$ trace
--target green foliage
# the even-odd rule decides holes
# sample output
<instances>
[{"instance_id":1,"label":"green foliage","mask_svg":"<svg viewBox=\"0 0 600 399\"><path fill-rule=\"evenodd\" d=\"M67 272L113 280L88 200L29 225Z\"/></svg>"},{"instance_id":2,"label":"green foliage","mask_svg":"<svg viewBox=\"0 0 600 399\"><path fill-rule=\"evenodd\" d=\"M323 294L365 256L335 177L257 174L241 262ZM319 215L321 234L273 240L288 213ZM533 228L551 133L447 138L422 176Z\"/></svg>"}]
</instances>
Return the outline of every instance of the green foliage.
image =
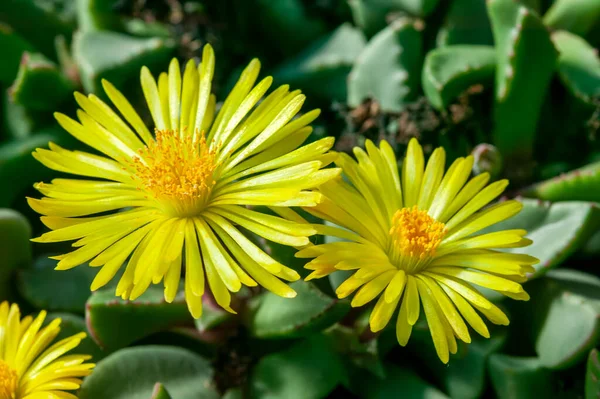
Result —
<instances>
[{"instance_id":1,"label":"green foliage","mask_svg":"<svg viewBox=\"0 0 600 399\"><path fill-rule=\"evenodd\" d=\"M348 104L354 107L358 106L363 100L370 97L375 98L385 111L400 111L407 102L415 98L418 81L418 72L421 65L422 40L419 26L416 22L408 19L402 19L395 22L372 38L358 58L348 78Z\"/></svg>"},{"instance_id":2,"label":"green foliage","mask_svg":"<svg viewBox=\"0 0 600 399\"><path fill-rule=\"evenodd\" d=\"M600 18L600 3L595 0L555 0L551 7L544 16L544 20L545 24L554 29L562 29L567 30L577 35L583 36L590 31L593 26Z\"/></svg>"},{"instance_id":3,"label":"green foliage","mask_svg":"<svg viewBox=\"0 0 600 399\"><path fill-rule=\"evenodd\" d=\"M174 42L160 38L134 38L126 35L110 32L80 32L74 37L73 48L73 57L80 67L81 81L86 91L96 93L102 92L100 80L105 79L118 86L122 85L131 78L137 78L140 68L145 65L152 69L158 66L166 66L174 50Z\"/></svg>"},{"instance_id":4,"label":"green foliage","mask_svg":"<svg viewBox=\"0 0 600 399\"><path fill-rule=\"evenodd\" d=\"M174 398L198 398L215 399L219 397L217 393L211 385L211 380L213 372L208 361L189 351L178 347L160 346L140 346L120 350L105 358L96 368L91 376L86 379L78 395L80 399L144 399L153 398L155 383L160 382Z\"/></svg>"},{"instance_id":5,"label":"green foliage","mask_svg":"<svg viewBox=\"0 0 600 399\"><path fill-rule=\"evenodd\" d=\"M592 102L594 98L600 97L600 59L598 55L598 51L580 37L566 31L557 31L551 36L560 54L558 61L558 72L563 83L575 96L588 103Z\"/></svg>"},{"instance_id":6,"label":"green foliage","mask_svg":"<svg viewBox=\"0 0 600 399\"><path fill-rule=\"evenodd\" d=\"M516 399L538 397L551 397L553 392L552 389L552 377L549 371L542 366L537 358L525 357L517 357L500 354L494 354L489 358L490 374L493 386L496 393L499 398L514 398Z\"/></svg>"},{"instance_id":7,"label":"green foliage","mask_svg":"<svg viewBox=\"0 0 600 399\"><path fill-rule=\"evenodd\" d=\"M589 354L587 362L587 366L585 386L585 398L590 399L597 398L600 394L600 362L599 353L597 349L592 349Z\"/></svg>"},{"instance_id":8,"label":"green foliage","mask_svg":"<svg viewBox=\"0 0 600 399\"><path fill-rule=\"evenodd\" d=\"M31 54L25 53L22 59L16 79L10 89L11 100L18 104L30 109L40 111L49 111L53 110L71 96L74 86L72 82L65 77L55 64L48 60L40 54Z\"/></svg>"},{"instance_id":9,"label":"green foliage","mask_svg":"<svg viewBox=\"0 0 600 399\"><path fill-rule=\"evenodd\" d=\"M271 293L266 293L257 299L256 308L251 317L249 328L252 334L259 338L280 338L303 337L326 328L340 320L349 311L349 304L345 301L336 300L322 293L310 283L300 281L290 285L297 293L296 301L290 301Z\"/></svg>"},{"instance_id":10,"label":"green foliage","mask_svg":"<svg viewBox=\"0 0 600 399\"><path fill-rule=\"evenodd\" d=\"M31 236L31 228L26 218L17 212L10 209L0 208L0 299L4 300L8 298L11 292L11 287L10 283L13 273L17 268L25 266L30 262L32 254L29 240Z\"/></svg>"},{"instance_id":11,"label":"green foliage","mask_svg":"<svg viewBox=\"0 0 600 399\"><path fill-rule=\"evenodd\" d=\"M581 168L559 176L549 180L537 183L524 191L525 195L551 201L567 201L572 200L593 201L600 202L600 193L597 189L600 184L600 162L595 162Z\"/></svg>"},{"instance_id":12,"label":"green foliage","mask_svg":"<svg viewBox=\"0 0 600 399\"><path fill-rule=\"evenodd\" d=\"M494 48L489 46L465 46L458 45L432 50L427 54L422 72L422 81L423 89L431 104L438 109L443 109L447 107L464 91L474 84L490 81L493 76L496 64L496 52Z\"/></svg>"},{"instance_id":13,"label":"green foliage","mask_svg":"<svg viewBox=\"0 0 600 399\"><path fill-rule=\"evenodd\" d=\"M493 136L495 145L504 153L514 154L519 157L528 157L532 152L537 123L550 80L553 74L558 53L551 42L548 30L537 15L527 8L512 0L489 0L488 9L493 30L497 54L496 77L496 101L494 113L495 125ZM532 57L537 63L531 62Z\"/></svg>"},{"instance_id":14,"label":"green foliage","mask_svg":"<svg viewBox=\"0 0 600 399\"><path fill-rule=\"evenodd\" d=\"M532 277L537 277L547 272L551 269L559 265L572 254L584 245L594 232L600 228L600 209L593 203L574 201L555 203L551 203L533 200L523 199L523 210L515 216L503 222L494 225L490 230L497 231L507 229L521 228L528 231L527 237L534 241L527 249L526 253L536 257L541 261L535 267L536 271ZM509 249L506 251L517 252L523 252L523 249Z\"/></svg>"},{"instance_id":15,"label":"green foliage","mask_svg":"<svg viewBox=\"0 0 600 399\"><path fill-rule=\"evenodd\" d=\"M341 357L334 351L334 343L326 337L317 334L298 343L286 350L262 358L256 366L250 378L250 398L273 399L278 398L301 399L316 399L324 397L333 390L336 385L347 379Z\"/></svg>"},{"instance_id":16,"label":"green foliage","mask_svg":"<svg viewBox=\"0 0 600 399\"><path fill-rule=\"evenodd\" d=\"M44 256L35 260L32 268L20 271L17 285L19 292L26 300L37 308L53 311L61 311L78 313L82 311L90 294L89 288L95 275L96 271L86 265L82 265L73 269L59 272L54 271L57 261Z\"/></svg>"},{"instance_id":17,"label":"green foliage","mask_svg":"<svg viewBox=\"0 0 600 399\"><path fill-rule=\"evenodd\" d=\"M115 298L113 289L107 289L96 292L88 299L86 306L86 319L90 334L94 340L100 347L113 350L129 345L135 341L157 332L191 321L183 295L179 295L170 305L164 300L162 290L157 287L151 287L135 301L126 301ZM120 325L119 329L112 328L115 324Z\"/></svg>"},{"instance_id":18,"label":"green foliage","mask_svg":"<svg viewBox=\"0 0 600 399\"><path fill-rule=\"evenodd\" d=\"M46 322L61 317L60 339L85 331L87 335L75 352L90 354L97 367L75 394L80 399L311 398L386 399L399 397L437 399L576 397L594 398L599 396L600 276L597 266L600 255L600 59L600 0L224 0L217 2L197 0L150 1L92 0L0 0L0 183L0 297L20 304L23 315L49 311ZM336 151L347 152L369 140L388 139L400 161L409 138L417 136L428 154L438 144L446 147L448 165L458 156L475 155L473 174L492 173L491 179L511 178L506 197L519 197L524 206L522 212L492 229L525 228L534 245L513 251L535 255L540 261L523 286L532 299L528 302L509 301L482 289L512 320L509 326L490 326L491 339L471 334L471 344L460 344L447 366L439 362L423 317L415 325L409 346L398 347L393 320L385 330L372 334L368 325L372 305L352 309L348 301L335 298L335 289L350 273L342 270L318 281L291 283L298 296L290 300L254 287L232 295L234 314L215 306L207 288L201 318L192 320L181 291L171 304L157 285L133 302L116 298L113 285L92 293L89 286L98 269L83 265L68 271L54 271L57 262L47 255L71 251L71 243L40 246L28 240L48 230L27 209L25 196L36 196L34 184L68 176L48 169L30 155L50 142L72 150L91 151L58 126L51 115L57 111L76 117L73 90L104 97L101 80L106 79L122 91L152 129L139 84L139 70L146 64L157 77L174 55L182 63L200 56L198 48L209 41L218 54L213 89L221 101L232 85L231 80L251 58L260 57L262 74L307 95L307 104L322 109L310 141L329 135L336 136ZM293 257L296 249L261 240L254 240L264 251L306 277L305 260Z\"/></svg>"}]
</instances>

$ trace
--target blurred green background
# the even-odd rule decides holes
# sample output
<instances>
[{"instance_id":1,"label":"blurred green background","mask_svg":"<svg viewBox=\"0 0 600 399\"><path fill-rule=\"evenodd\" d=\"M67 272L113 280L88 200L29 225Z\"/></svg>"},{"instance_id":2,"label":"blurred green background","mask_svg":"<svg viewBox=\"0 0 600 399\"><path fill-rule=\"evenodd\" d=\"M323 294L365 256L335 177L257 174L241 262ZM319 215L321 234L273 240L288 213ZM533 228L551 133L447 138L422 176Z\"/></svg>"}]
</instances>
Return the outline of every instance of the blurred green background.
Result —
<instances>
[{"instance_id":1,"label":"blurred green background","mask_svg":"<svg viewBox=\"0 0 600 399\"><path fill-rule=\"evenodd\" d=\"M80 398L283 398L531 398L535 397L600 398L600 357L595 348L600 341L600 140L600 0L2 0L0 6L0 185L0 297L19 302L25 313L46 309L62 319L65 333L84 330L94 333L82 346L100 363L79 394ZM322 116L316 121L313 137L336 136L336 150L348 152L368 139L390 141L400 160L410 138L417 136L428 154L439 145L446 147L449 162L472 153L476 158L473 174L489 171L494 179L510 177L509 197L522 197L524 212L498 227L526 227L535 243L527 252L542 260L525 288L533 298L527 303L506 301L490 295L510 316L511 326L493 329L491 340L479 339L459 350L444 367L435 355L426 325L419 322L406 349L396 345L393 327L376 336L367 330L369 307L350 310L349 301L333 299L333 289L341 280L335 275L316 284L293 283L299 297L291 301L258 291L246 291L237 298L238 317L220 311L207 298L203 318L193 322L181 297L169 306L163 302L161 289L151 290L134 303L114 299L112 291L88 292L96 269L83 266L66 272L52 272L55 262L46 258L69 247L31 245L27 239L44 231L38 217L26 206L25 195L37 196L31 185L59 176L32 159L31 151L51 141L68 148L86 149L57 125L52 115L56 110L75 117L76 107L72 92L78 90L105 98L99 81L106 78L122 90L150 125L139 83L139 69L145 64L155 73L165 70L171 57L198 60L203 44L212 43L218 60L213 88L222 102L244 66L255 56L262 60L263 74L306 93L308 108L322 108ZM292 250L263 240L257 242L277 258L307 275Z\"/></svg>"}]
</instances>

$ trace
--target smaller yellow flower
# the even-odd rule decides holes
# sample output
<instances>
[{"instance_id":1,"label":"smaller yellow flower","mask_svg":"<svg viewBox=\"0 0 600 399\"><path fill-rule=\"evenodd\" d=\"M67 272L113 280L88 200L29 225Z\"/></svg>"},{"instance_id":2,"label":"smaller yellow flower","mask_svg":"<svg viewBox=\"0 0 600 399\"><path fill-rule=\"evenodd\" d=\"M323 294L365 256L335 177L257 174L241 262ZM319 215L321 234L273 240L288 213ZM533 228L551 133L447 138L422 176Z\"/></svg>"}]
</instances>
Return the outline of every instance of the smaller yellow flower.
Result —
<instances>
[{"instance_id":1,"label":"smaller yellow flower","mask_svg":"<svg viewBox=\"0 0 600 399\"><path fill-rule=\"evenodd\" d=\"M399 307L396 325L397 340L401 346L406 345L423 308L438 356L446 364L450 354L457 351L456 338L470 344L471 338L467 324L483 337L489 337L489 331L480 314L495 324L508 325L509 319L500 309L482 295L475 286L486 287L516 300L529 300L520 283L524 282L538 260L530 255L502 252L503 248L519 248L531 244L524 230L507 230L490 233L481 232L486 228L513 216L521 210L522 204L512 199L487 207L508 185L505 179L488 185L489 173L484 173L469 180L474 157L458 158L445 173L445 153L443 148L436 148L426 165L421 145L414 138L409 145L400 175L393 149L383 140L379 149L370 141L366 142L366 152L359 148L353 149L358 161L342 153L335 163L341 167L349 183L341 179L333 179L318 188L324 199L316 206L304 210L344 228L325 226L318 227L320 233L348 240L307 247L295 254L301 258L315 258L304 266L313 271L306 279L323 277L337 270L347 270L355 272L337 288L336 293L340 299L354 294L351 306L362 306L378 298L370 316L370 327L373 332L383 330Z\"/></svg>"},{"instance_id":2,"label":"smaller yellow flower","mask_svg":"<svg viewBox=\"0 0 600 399\"><path fill-rule=\"evenodd\" d=\"M21 319L18 305L14 304L10 305L5 301L0 304L0 399L78 399L75 395L64 391L73 391L79 389L82 382L81 378L90 374L95 365L91 363L84 363L92 356L76 354L64 355L68 352L78 346L82 339L86 337L86 333L79 333L50 345L59 333L61 319L55 319L46 326L41 328L47 313L42 310L34 320L30 315Z\"/></svg>"}]
</instances>

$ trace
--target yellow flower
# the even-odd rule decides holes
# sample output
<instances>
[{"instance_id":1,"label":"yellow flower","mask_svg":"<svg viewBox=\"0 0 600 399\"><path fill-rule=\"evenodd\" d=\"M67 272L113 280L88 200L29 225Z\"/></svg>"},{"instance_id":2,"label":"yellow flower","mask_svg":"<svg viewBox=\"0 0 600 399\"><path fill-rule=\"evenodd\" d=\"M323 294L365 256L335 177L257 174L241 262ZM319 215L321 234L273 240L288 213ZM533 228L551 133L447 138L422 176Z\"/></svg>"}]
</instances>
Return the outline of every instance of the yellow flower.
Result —
<instances>
[{"instance_id":1,"label":"yellow flower","mask_svg":"<svg viewBox=\"0 0 600 399\"><path fill-rule=\"evenodd\" d=\"M42 310L34 320L30 315L21 319L18 305L14 304L10 305L5 301L0 304L0 399L77 399L76 395L66 392L79 389L81 382L81 378L90 374L95 365L91 363L84 363L92 356L75 354L64 355L68 352L77 347L86 334L80 333L61 340L49 346L60 332L61 318L54 319L46 326L41 328L47 313Z\"/></svg>"},{"instance_id":2,"label":"yellow flower","mask_svg":"<svg viewBox=\"0 0 600 399\"><path fill-rule=\"evenodd\" d=\"M87 262L93 267L102 266L90 287L94 291L107 284L129 257L126 268L116 288L116 295L132 300L140 296L152 284L164 283L166 301L171 302L177 293L181 274L184 268L186 300L193 317L200 317L206 280L218 304L232 313L230 292L259 284L281 296L294 297L297 293L281 280L294 281L300 278L295 271L277 262L242 234L238 225L271 241L295 247L305 246L316 231L309 225L289 221L283 218L290 206L315 206L321 194L308 190L338 175L341 170L334 168L322 169L338 156L327 151L333 146L333 138L327 138L302 146L313 129L308 125L319 115L318 109L295 118L306 97L284 85L263 98L273 79L268 76L255 85L260 68L259 60L251 61L215 116L216 101L211 92L211 82L215 66L213 49L206 45L200 66L189 60L182 77L177 59L172 60L168 73L161 73L157 82L146 67L141 69L141 84L156 132L154 138L125 97L107 81L102 81L105 93L122 116L94 95L74 94L81 108L77 113L79 123L62 114L55 115L61 126L76 138L105 155L68 150L51 143L49 150L37 149L33 155L47 167L91 179L55 179L49 184L39 183L35 186L45 197L41 199L28 199L30 206L43 216L42 220L52 231L34 240L40 242L74 241L75 251L57 257L57 270L66 270ZM246 208L254 205L268 206L278 217Z\"/></svg>"},{"instance_id":3,"label":"yellow flower","mask_svg":"<svg viewBox=\"0 0 600 399\"><path fill-rule=\"evenodd\" d=\"M382 330L389 322L395 310L400 307L396 325L397 341L403 346L407 344L422 305L439 358L447 364L450 352L457 353L456 337L467 343L471 341L466 322L482 336L489 337L489 332L479 313L495 324L506 325L510 322L505 314L474 288L472 284L491 289L514 299L529 300L528 296L519 283L526 281L526 273L532 272L537 259L527 255L501 252L496 249L522 247L531 244L524 230L506 230L498 232L476 234L483 229L515 215L523 205L514 199L483 208L502 193L508 183L505 179L486 185L490 177L486 172L469 180L473 157L458 158L444 175L445 153L442 148L435 149L425 168L423 151L416 139L411 139L400 176L393 151L387 142L382 141L379 149L367 140L366 152L359 148L353 149L358 162L343 153L336 162L351 184L339 179L332 180L318 188L324 197L322 203L307 211L344 228L329 226L322 227L322 233L348 240L307 247L295 255L304 258L315 258L305 266L313 271L307 279L323 277L336 270L350 270L355 272L338 287L336 293L341 299L358 290L351 301L352 306L361 306L379 297L370 315L370 329L375 332Z\"/></svg>"}]
</instances>

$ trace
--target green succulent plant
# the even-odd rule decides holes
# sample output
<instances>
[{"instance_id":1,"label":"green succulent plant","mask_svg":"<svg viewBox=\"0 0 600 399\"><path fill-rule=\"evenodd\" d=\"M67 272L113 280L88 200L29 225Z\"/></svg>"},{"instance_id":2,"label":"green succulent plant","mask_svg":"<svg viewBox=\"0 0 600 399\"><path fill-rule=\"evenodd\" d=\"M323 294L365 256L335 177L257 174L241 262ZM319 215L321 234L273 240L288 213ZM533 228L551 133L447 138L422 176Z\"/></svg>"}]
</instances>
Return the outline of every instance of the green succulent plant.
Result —
<instances>
[{"instance_id":1,"label":"green succulent plant","mask_svg":"<svg viewBox=\"0 0 600 399\"><path fill-rule=\"evenodd\" d=\"M600 247L600 0L225 0L218 2L197 0L147 1L99 0L1 0L0 5L0 239L0 297L19 303L24 314L49 310L48 321L60 317L64 336L87 332L79 351L91 354L97 366L77 394L81 399L310 398L474 398L490 397L531 398L558 392L566 397L598 398L600 390L599 325ZM274 81L304 91L308 102L323 109L308 142L330 135L336 137L336 150L349 152L369 139L387 139L399 157L411 137L417 136L427 153L440 144L446 148L448 163L473 153L473 174L490 173L493 179L512 178L510 195L523 202L523 211L496 229L526 228L534 244L530 254L541 260L524 285L532 301L512 303L484 290L489 299L509 314L512 324L457 350L446 367L438 362L426 323L415 323L412 342L405 348L397 348L393 326L375 334L368 329L368 307L351 308L349 300L335 298L335 288L346 278L342 270L323 280L292 283L298 297L291 301L251 287L235 296L237 316L218 309L210 295L203 297L204 314L193 321L182 298L166 304L160 291L150 290L133 302L113 298L112 291L88 291L96 269L78 268L56 277L50 254L66 252L64 243L42 247L28 240L47 230L24 203L35 182L60 177L34 160L30 153L51 143L77 150L84 148L54 122L53 111L76 116L75 90L102 96L102 79L108 79L131 99L135 108L144 98L137 81L142 65L161 72L174 55L182 60L200 57L199 48L209 41L223 61L215 73L214 91L226 92L233 86L242 66L257 55ZM276 260L295 269L303 278L308 274L293 250L244 231L248 238ZM303 213L313 223L323 221Z\"/></svg>"}]
</instances>

